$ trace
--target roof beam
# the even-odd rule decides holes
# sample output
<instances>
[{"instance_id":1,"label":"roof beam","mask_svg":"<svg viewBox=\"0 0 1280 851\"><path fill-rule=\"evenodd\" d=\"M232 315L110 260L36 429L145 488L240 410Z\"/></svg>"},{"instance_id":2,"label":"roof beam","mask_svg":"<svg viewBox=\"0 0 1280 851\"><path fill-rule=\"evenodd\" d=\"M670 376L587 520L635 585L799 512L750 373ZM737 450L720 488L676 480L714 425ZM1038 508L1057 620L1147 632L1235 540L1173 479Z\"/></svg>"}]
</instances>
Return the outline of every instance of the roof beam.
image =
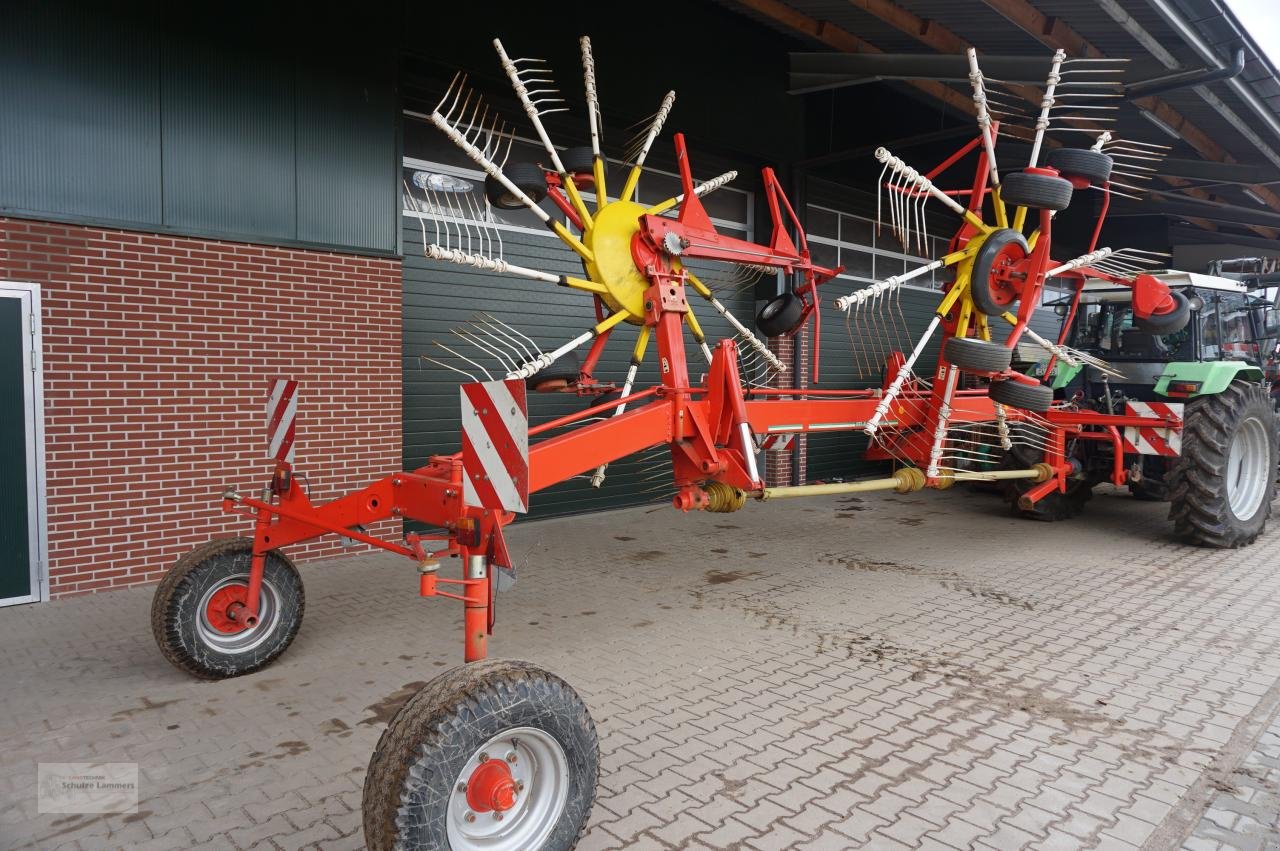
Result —
<instances>
[{"instance_id":1,"label":"roof beam","mask_svg":"<svg viewBox=\"0 0 1280 851\"><path fill-rule=\"evenodd\" d=\"M885 52L855 35L827 21L816 19L797 11L780 0L736 0L739 4L793 30L838 50L851 53L870 53L877 54ZM931 81L910 81L910 85L942 103L970 116L977 115L972 100L942 83Z\"/></svg>"},{"instance_id":2,"label":"roof beam","mask_svg":"<svg viewBox=\"0 0 1280 851\"><path fill-rule=\"evenodd\" d=\"M1106 58L1106 54L1060 19L1047 16L1027 0L981 0L989 7L1049 47L1066 51L1070 55L1091 58ZM1175 129L1186 142L1207 159L1224 163L1236 163L1235 159L1207 133L1184 117L1170 105L1157 97L1136 98L1133 103L1151 113ZM1267 187L1254 185L1252 189L1273 209L1280 210L1280 196ZM1273 239L1280 235L1280 231L1256 226L1251 228L1263 236ZM1207 201L1206 193L1183 187L1187 194Z\"/></svg>"}]
</instances>

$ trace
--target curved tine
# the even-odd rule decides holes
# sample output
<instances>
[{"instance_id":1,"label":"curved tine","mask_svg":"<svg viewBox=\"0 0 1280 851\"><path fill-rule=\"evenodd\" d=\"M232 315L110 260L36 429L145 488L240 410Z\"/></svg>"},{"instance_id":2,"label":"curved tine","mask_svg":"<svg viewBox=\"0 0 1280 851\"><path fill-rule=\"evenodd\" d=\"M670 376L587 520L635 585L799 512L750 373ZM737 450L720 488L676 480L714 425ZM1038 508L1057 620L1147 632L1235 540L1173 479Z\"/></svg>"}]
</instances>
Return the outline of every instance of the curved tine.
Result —
<instances>
[{"instance_id":1,"label":"curved tine","mask_svg":"<svg viewBox=\"0 0 1280 851\"><path fill-rule=\"evenodd\" d=\"M418 355L419 360L425 360L444 368L465 376L472 382L478 382L478 378L470 373L458 368L438 360L425 355Z\"/></svg>"},{"instance_id":2,"label":"curved tine","mask_svg":"<svg viewBox=\"0 0 1280 851\"><path fill-rule=\"evenodd\" d=\"M433 215L433 220L437 222L437 244L439 244L440 228L444 230L442 247L447 250L454 248L448 216L442 214L440 205L435 190L429 188L424 190Z\"/></svg>"},{"instance_id":3,"label":"curved tine","mask_svg":"<svg viewBox=\"0 0 1280 851\"><path fill-rule=\"evenodd\" d=\"M425 228L425 219L418 208L417 201L410 190L409 182L402 178L402 185L404 189L406 201L409 207L417 216L420 226L424 255L427 253L427 240Z\"/></svg>"},{"instance_id":4,"label":"curved tine","mask_svg":"<svg viewBox=\"0 0 1280 851\"><path fill-rule=\"evenodd\" d=\"M472 332L463 331L458 329L451 329L451 333L478 348L482 351L496 358L507 372L515 371L516 365L507 361L503 354L482 341Z\"/></svg>"},{"instance_id":5,"label":"curved tine","mask_svg":"<svg viewBox=\"0 0 1280 851\"><path fill-rule=\"evenodd\" d=\"M507 352L508 356L514 363L521 363L521 351L515 348L510 341L495 334L482 324L473 321L468 323L470 327L470 333L477 335L483 334L489 337L493 341L492 344L501 347Z\"/></svg>"},{"instance_id":6,"label":"curved tine","mask_svg":"<svg viewBox=\"0 0 1280 851\"><path fill-rule=\"evenodd\" d=\"M484 367L480 364L462 355L437 341L433 341L435 345L443 349L453 355L471 364L482 371L486 376L489 381L493 380L492 374Z\"/></svg>"},{"instance_id":7,"label":"curved tine","mask_svg":"<svg viewBox=\"0 0 1280 851\"><path fill-rule=\"evenodd\" d=\"M527 335L485 311L482 315L501 326L511 331L515 334L521 337L530 343L539 355L545 354L535 341Z\"/></svg>"},{"instance_id":8,"label":"curved tine","mask_svg":"<svg viewBox=\"0 0 1280 851\"><path fill-rule=\"evenodd\" d=\"M473 254L471 227L461 206L461 202L455 197L457 193L448 192L443 193L447 201L452 215L454 215L463 236L466 253Z\"/></svg>"},{"instance_id":9,"label":"curved tine","mask_svg":"<svg viewBox=\"0 0 1280 851\"><path fill-rule=\"evenodd\" d=\"M882 229L882 200L885 189L884 184L884 176L889 167L887 161L883 167L876 184L877 188L877 206L876 229L876 234L879 235Z\"/></svg>"},{"instance_id":10,"label":"curved tine","mask_svg":"<svg viewBox=\"0 0 1280 851\"><path fill-rule=\"evenodd\" d=\"M535 359L536 355L530 351L520 340L512 336L498 326L497 322L494 318L483 313L477 314L484 321L489 323L496 331L513 344L513 346L523 353L524 360L523 362L527 363ZM542 354L539 350L538 354Z\"/></svg>"},{"instance_id":11,"label":"curved tine","mask_svg":"<svg viewBox=\"0 0 1280 851\"><path fill-rule=\"evenodd\" d=\"M492 243L489 233L490 228L484 221L472 193L468 192L464 196L472 218L476 223L477 230L480 235L480 246L482 253L486 256L492 256Z\"/></svg>"},{"instance_id":12,"label":"curved tine","mask_svg":"<svg viewBox=\"0 0 1280 851\"><path fill-rule=\"evenodd\" d=\"M440 115L440 110L449 99L451 94L453 97L453 105L449 106L449 110L441 115L447 120L458 100L465 85L467 77L465 73L459 71L455 73L454 77L441 100L437 105L434 111Z\"/></svg>"}]
</instances>

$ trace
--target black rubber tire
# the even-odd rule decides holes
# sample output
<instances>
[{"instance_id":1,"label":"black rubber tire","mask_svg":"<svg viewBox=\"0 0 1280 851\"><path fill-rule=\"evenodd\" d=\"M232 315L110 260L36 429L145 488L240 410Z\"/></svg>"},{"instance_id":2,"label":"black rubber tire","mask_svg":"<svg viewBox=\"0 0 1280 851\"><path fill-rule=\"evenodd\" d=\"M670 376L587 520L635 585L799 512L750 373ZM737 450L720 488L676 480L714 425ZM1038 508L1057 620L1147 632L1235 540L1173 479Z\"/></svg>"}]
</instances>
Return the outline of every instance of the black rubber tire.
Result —
<instances>
[{"instance_id":1,"label":"black rubber tire","mask_svg":"<svg viewBox=\"0 0 1280 851\"><path fill-rule=\"evenodd\" d=\"M527 195L536 203L540 203L547 195L547 186L544 172L536 163L516 162L510 164L503 169L504 176ZM485 192L490 203L495 207L509 210L524 209L525 205L508 191L502 183L488 174L485 180Z\"/></svg>"},{"instance_id":2,"label":"black rubber tire","mask_svg":"<svg viewBox=\"0 0 1280 851\"><path fill-rule=\"evenodd\" d=\"M1022 172L1012 172L1002 177L1001 184L1001 198L1006 205L1018 206L1055 211L1065 210L1070 204L1073 192L1073 188L1070 182L1064 178L1041 174Z\"/></svg>"},{"instance_id":3,"label":"black rubber tire","mask_svg":"<svg viewBox=\"0 0 1280 851\"><path fill-rule=\"evenodd\" d=\"M1070 178L1074 177L1083 179L1096 186L1101 186L1109 181L1114 162L1110 155L1090 149L1064 148L1049 150L1045 160L1046 165L1056 169L1063 177Z\"/></svg>"},{"instance_id":4,"label":"black rubber tire","mask_svg":"<svg viewBox=\"0 0 1280 851\"><path fill-rule=\"evenodd\" d=\"M269 665L288 648L300 628L305 608L305 597L302 580L293 562L277 550L267 554L263 580L274 588L279 607L279 615L266 638L254 647L235 653L225 652L203 640L198 630L199 604L208 591L234 577L244 576L246 584L252 557L252 540L245 537L211 541L195 548L179 559L164 576L154 594L151 613L153 635L164 657L180 670L203 679L217 680L251 673Z\"/></svg>"},{"instance_id":5,"label":"black rubber tire","mask_svg":"<svg viewBox=\"0 0 1280 851\"><path fill-rule=\"evenodd\" d=\"M1044 412L1050 409L1053 399L1053 389L1043 384L1029 385L1010 379L996 379L989 384L988 395L993 401L1016 408L1036 412Z\"/></svg>"},{"instance_id":6,"label":"black rubber tire","mask_svg":"<svg viewBox=\"0 0 1280 851\"><path fill-rule=\"evenodd\" d=\"M1135 327L1150 334L1162 336L1178 332L1186 326L1190 318L1191 311L1189 301L1181 292L1172 291L1171 295L1175 302L1174 308L1165 314L1153 314L1145 319L1141 318L1134 314L1133 319Z\"/></svg>"},{"instance_id":7,"label":"black rubber tire","mask_svg":"<svg viewBox=\"0 0 1280 851\"><path fill-rule=\"evenodd\" d=\"M565 384L570 384L577 381L581 372L581 363L576 352L571 351L559 358L551 364L526 379L526 387L537 392L548 392L557 390Z\"/></svg>"},{"instance_id":8,"label":"black rubber tire","mask_svg":"<svg viewBox=\"0 0 1280 851\"><path fill-rule=\"evenodd\" d=\"M776 337L790 333L798 326L802 318L804 306L802 299L793 292L786 292L771 299L762 306L756 317L757 328L767 337Z\"/></svg>"},{"instance_id":9,"label":"black rubber tire","mask_svg":"<svg viewBox=\"0 0 1280 851\"><path fill-rule=\"evenodd\" d=\"M576 692L560 678L527 662L493 660L468 664L442 673L417 692L394 716L382 734L369 764L363 791L364 838L370 851L449 848L446 819L449 798L460 773L476 750L503 731L521 727L534 727L551 735L562 748L569 762L569 788L565 808L549 840L540 847L549 851L574 848L585 829L595 798L599 764L597 732L588 710Z\"/></svg>"},{"instance_id":10,"label":"black rubber tire","mask_svg":"<svg viewBox=\"0 0 1280 851\"><path fill-rule=\"evenodd\" d=\"M1182 454L1169 473L1170 519L1174 522L1175 534L1186 542L1214 548L1238 548L1252 543L1265 527L1276 491L1275 476L1279 453L1276 417L1267 391L1259 385L1237 379L1221 393L1191 400L1185 409ZM1238 518L1229 506L1225 477L1231 445L1245 423L1254 418L1261 420L1268 434L1267 485L1260 504L1251 517Z\"/></svg>"},{"instance_id":11,"label":"black rubber tire","mask_svg":"<svg viewBox=\"0 0 1280 851\"><path fill-rule=\"evenodd\" d=\"M595 158L593 149L588 146L570 147L560 154L560 160L569 174L584 174L590 176L594 176L594 164Z\"/></svg>"},{"instance_id":12,"label":"black rubber tire","mask_svg":"<svg viewBox=\"0 0 1280 851\"><path fill-rule=\"evenodd\" d=\"M1054 522L1071 519L1081 514L1093 494L1092 486L1086 478L1068 478L1067 492L1055 491L1047 495L1028 509L1022 508L1019 503L1021 496L1037 484L1030 480L1004 480L1002 489L1014 515L1039 521ZM1028 427L1019 423L1009 425L1014 446L1001 457L1000 469L1028 469L1044 460L1043 454L1019 439L1019 432Z\"/></svg>"},{"instance_id":13,"label":"black rubber tire","mask_svg":"<svg viewBox=\"0 0 1280 851\"><path fill-rule=\"evenodd\" d=\"M948 362L964 371L980 374L1000 373L1009 368L1013 352L1000 344L975 338L950 337L943 344L943 355Z\"/></svg>"},{"instance_id":14,"label":"black rubber tire","mask_svg":"<svg viewBox=\"0 0 1280 851\"><path fill-rule=\"evenodd\" d=\"M986 238L975 256L971 274L971 293L974 303L981 312L989 316L997 316L1011 309L1018 303L1016 299L1006 305L999 305L990 289L990 279L995 262L1000 254L1011 244L1019 245L1024 253L1029 255L1030 251L1026 240L1020 232L1011 228L1005 228L993 232Z\"/></svg>"}]
</instances>

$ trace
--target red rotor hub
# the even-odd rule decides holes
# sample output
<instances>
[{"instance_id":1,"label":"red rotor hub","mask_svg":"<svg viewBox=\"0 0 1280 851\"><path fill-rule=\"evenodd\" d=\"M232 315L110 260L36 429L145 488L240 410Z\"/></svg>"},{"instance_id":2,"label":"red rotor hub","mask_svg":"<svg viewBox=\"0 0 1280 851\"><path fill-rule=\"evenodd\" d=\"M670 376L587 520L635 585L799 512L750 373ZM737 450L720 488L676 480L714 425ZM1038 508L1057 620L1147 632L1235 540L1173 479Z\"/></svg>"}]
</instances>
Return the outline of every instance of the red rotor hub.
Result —
<instances>
[{"instance_id":1,"label":"red rotor hub","mask_svg":"<svg viewBox=\"0 0 1280 851\"><path fill-rule=\"evenodd\" d=\"M247 611L248 590L247 585L237 583L224 586L212 595L206 607L206 617L210 625L218 631L227 634L235 634L247 628L243 612Z\"/></svg>"},{"instance_id":2,"label":"red rotor hub","mask_svg":"<svg viewBox=\"0 0 1280 851\"><path fill-rule=\"evenodd\" d=\"M512 808L516 802L517 788L507 764L501 759L489 759L475 768L467 782L466 794L467 802L471 809L477 812L503 812Z\"/></svg>"},{"instance_id":3,"label":"red rotor hub","mask_svg":"<svg viewBox=\"0 0 1280 851\"><path fill-rule=\"evenodd\" d=\"M1002 307L1010 305L1020 297L1026 275L1024 268L1028 256L1020 244L1013 242L1001 249L992 262L991 271L987 284L990 295L994 302Z\"/></svg>"}]
</instances>

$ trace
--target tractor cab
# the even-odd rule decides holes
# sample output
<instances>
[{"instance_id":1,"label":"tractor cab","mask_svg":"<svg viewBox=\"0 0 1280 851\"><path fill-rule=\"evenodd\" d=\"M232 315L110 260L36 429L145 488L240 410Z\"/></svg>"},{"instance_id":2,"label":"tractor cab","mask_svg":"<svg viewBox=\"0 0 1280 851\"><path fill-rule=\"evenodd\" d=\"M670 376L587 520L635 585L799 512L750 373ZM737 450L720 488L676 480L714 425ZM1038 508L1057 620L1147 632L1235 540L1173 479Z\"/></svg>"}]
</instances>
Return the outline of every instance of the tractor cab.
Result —
<instances>
[{"instance_id":1,"label":"tractor cab","mask_svg":"<svg viewBox=\"0 0 1280 851\"><path fill-rule=\"evenodd\" d=\"M1149 332L1135 324L1131 289L1096 280L1085 281L1075 316L1071 316L1069 296L1050 303L1069 325L1064 339L1070 347L1107 360L1121 375L1108 375L1088 365L1074 368L1067 364L1056 364L1050 380L1063 399L1074 399L1097 408L1118 410L1122 401L1186 400L1215 390L1210 386L1228 382L1244 369L1244 377L1280 379L1280 356L1277 352L1280 323L1276 283L1250 287L1250 281L1192 273L1166 271L1155 276L1186 298L1191 310L1190 321L1179 331L1162 335Z\"/></svg>"}]
</instances>

